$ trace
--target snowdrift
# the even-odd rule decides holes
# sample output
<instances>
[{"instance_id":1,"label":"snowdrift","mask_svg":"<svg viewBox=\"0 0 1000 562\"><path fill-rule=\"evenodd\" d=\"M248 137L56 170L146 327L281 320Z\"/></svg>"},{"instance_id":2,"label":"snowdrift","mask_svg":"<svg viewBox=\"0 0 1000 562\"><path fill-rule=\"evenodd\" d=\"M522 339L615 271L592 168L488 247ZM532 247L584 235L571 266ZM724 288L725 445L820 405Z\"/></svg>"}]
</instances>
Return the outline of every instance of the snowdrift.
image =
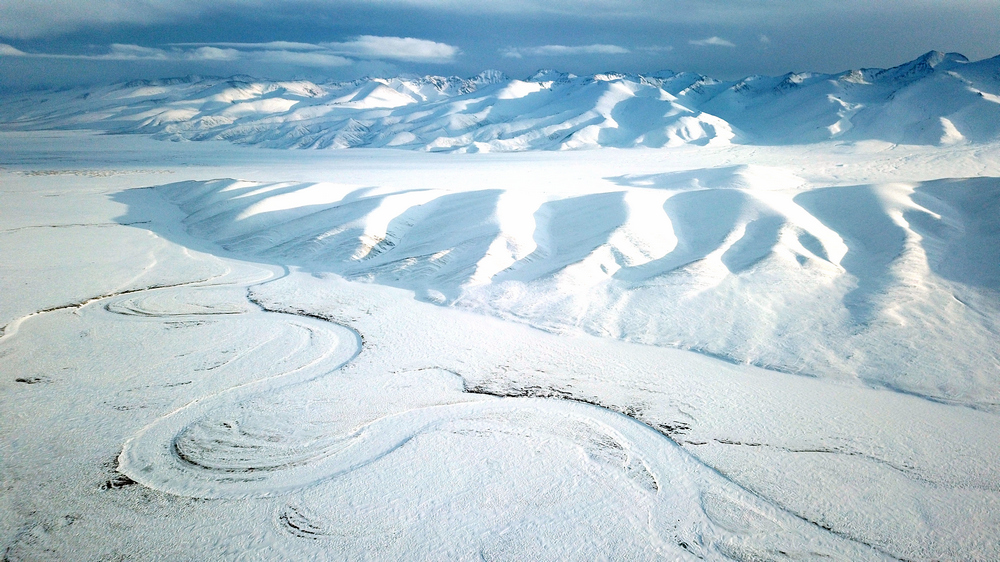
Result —
<instances>
[{"instance_id":1,"label":"snowdrift","mask_svg":"<svg viewBox=\"0 0 1000 562\"><path fill-rule=\"evenodd\" d=\"M668 147L689 144L795 144L837 139L932 145L991 141L1000 138L1000 56L972 63L960 54L932 52L896 68L854 70L837 74L793 73L778 77L752 76L730 83L691 73L662 72L649 75L608 73L582 77L544 70L525 80L512 79L491 70L469 79L434 77L369 78L343 83L257 80L249 77L177 79L133 82L102 88L39 92L7 97L0 107L0 126L8 129L88 128L118 133L144 133L171 140L221 140L273 148L311 148L390 147L430 151L507 151L575 149L601 147Z\"/></svg>"},{"instance_id":2,"label":"snowdrift","mask_svg":"<svg viewBox=\"0 0 1000 562\"><path fill-rule=\"evenodd\" d=\"M231 180L171 183L157 190L184 210L188 232L254 259L413 290L420 299L525 322L553 332L583 332L632 342L691 349L735 362L844 381L850 380L990 410L1000 405L1000 384L993 373L1000 360L995 293L1000 289L1000 241L994 224L1000 208L1000 178L982 178L845 186L813 186L783 168L743 165L681 172L609 178L606 191L554 192L528 185L501 189L411 189L363 188L327 183L265 183Z\"/></svg>"}]
</instances>

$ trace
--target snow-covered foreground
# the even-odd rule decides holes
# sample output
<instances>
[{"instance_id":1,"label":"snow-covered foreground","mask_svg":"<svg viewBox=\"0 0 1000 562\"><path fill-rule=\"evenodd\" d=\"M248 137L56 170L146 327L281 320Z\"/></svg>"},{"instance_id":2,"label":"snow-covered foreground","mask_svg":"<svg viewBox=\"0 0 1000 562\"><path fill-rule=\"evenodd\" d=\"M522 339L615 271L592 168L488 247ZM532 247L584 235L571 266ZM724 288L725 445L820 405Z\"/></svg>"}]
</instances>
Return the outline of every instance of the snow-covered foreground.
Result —
<instances>
[{"instance_id":1,"label":"snow-covered foreground","mask_svg":"<svg viewBox=\"0 0 1000 562\"><path fill-rule=\"evenodd\" d=\"M1000 555L1000 449L996 211L1000 194L1000 153L994 145L925 148L872 144L777 148L725 147L505 155L434 155L388 151L305 153L69 133L6 133L0 158L0 364L1 538L7 559L354 558L670 558L993 559Z\"/></svg>"}]
</instances>

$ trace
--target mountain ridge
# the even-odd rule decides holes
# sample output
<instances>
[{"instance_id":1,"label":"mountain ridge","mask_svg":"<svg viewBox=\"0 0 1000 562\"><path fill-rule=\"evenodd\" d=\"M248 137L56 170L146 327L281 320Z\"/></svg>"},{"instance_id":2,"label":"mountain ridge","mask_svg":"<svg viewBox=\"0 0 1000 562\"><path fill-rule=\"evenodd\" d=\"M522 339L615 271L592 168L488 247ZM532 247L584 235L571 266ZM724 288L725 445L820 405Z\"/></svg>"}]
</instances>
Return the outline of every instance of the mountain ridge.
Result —
<instances>
[{"instance_id":1,"label":"mountain ridge","mask_svg":"<svg viewBox=\"0 0 1000 562\"><path fill-rule=\"evenodd\" d=\"M973 62L960 54L931 51L914 60L888 69L863 68L836 73L790 72L780 76L751 76L725 82L696 73L663 70L649 74L609 72L580 76L544 68L523 79L514 79L497 70L486 70L473 77L411 76L360 79L344 82L276 81L245 76L215 77L193 76L155 80L135 80L114 85L6 96L0 112L0 127L8 129L94 129L114 133L141 133L168 140L221 140L264 147L310 149L380 147L459 152L549 150L740 144L804 144L833 140L877 140L905 144L983 143L1000 140L1000 56Z\"/></svg>"}]
</instances>

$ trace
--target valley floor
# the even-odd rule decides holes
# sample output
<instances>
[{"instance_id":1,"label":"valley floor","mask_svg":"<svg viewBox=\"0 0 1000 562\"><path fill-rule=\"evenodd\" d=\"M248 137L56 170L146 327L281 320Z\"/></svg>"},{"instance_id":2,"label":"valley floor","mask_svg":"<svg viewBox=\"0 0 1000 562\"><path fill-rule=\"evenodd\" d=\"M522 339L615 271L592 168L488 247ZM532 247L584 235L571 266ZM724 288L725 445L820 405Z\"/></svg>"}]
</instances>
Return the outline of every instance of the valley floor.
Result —
<instances>
[{"instance_id":1,"label":"valley floor","mask_svg":"<svg viewBox=\"0 0 1000 562\"><path fill-rule=\"evenodd\" d=\"M812 559L1000 559L1000 257L997 252L1000 150L997 146L905 147L876 143L775 147L705 147L510 154L427 154L388 150L286 151L72 132L0 133L0 546L6 559Z\"/></svg>"}]
</instances>

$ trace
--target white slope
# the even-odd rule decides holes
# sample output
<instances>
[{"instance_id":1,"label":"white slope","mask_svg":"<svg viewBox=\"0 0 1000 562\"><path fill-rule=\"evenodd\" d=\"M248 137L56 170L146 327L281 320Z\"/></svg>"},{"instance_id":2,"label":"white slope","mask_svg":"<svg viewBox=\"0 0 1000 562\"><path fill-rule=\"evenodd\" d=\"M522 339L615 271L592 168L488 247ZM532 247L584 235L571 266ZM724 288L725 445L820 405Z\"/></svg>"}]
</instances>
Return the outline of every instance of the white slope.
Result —
<instances>
[{"instance_id":1,"label":"white slope","mask_svg":"<svg viewBox=\"0 0 1000 562\"><path fill-rule=\"evenodd\" d=\"M705 110L723 117L748 135L749 142L790 144L830 139L860 140L872 139L911 144L948 144L965 140L981 142L997 139L1000 107L995 101L1000 67L1000 57L973 62L956 53L946 54L932 51L915 60L891 69L863 69L832 75L805 73L790 73L781 77L751 77L740 81L705 104Z\"/></svg>"},{"instance_id":2,"label":"white slope","mask_svg":"<svg viewBox=\"0 0 1000 562\"><path fill-rule=\"evenodd\" d=\"M156 189L186 212L187 231L241 255L413 290L421 299L518 320L556 332L579 331L634 342L691 349L743 363L838 380L852 380L995 411L1000 403L1000 337L995 296L1000 287L1000 240L991 226L1000 207L1000 182L995 178L951 179L917 182L827 186L809 182L781 168L744 165L648 175L622 176L569 194L511 180L506 188L451 185L402 190L317 183L260 183L231 180L173 183Z\"/></svg>"},{"instance_id":3,"label":"white slope","mask_svg":"<svg viewBox=\"0 0 1000 562\"><path fill-rule=\"evenodd\" d=\"M273 148L312 148L391 147L417 150L470 152L580 149L600 147L662 147L737 143L761 145L810 143L833 139L935 145L988 142L1000 138L1000 57L972 63L959 54L932 52L896 68L854 70L839 74L793 73L778 77L752 76L730 83L695 74L664 72L648 75L606 73L582 77L543 70L522 82L490 70L472 78L410 77L363 79L345 83L277 82L246 77L181 79L133 82L104 88L35 92L5 97L0 105L0 127L11 129L87 128L120 133L147 133L161 139L220 140Z\"/></svg>"}]
</instances>

